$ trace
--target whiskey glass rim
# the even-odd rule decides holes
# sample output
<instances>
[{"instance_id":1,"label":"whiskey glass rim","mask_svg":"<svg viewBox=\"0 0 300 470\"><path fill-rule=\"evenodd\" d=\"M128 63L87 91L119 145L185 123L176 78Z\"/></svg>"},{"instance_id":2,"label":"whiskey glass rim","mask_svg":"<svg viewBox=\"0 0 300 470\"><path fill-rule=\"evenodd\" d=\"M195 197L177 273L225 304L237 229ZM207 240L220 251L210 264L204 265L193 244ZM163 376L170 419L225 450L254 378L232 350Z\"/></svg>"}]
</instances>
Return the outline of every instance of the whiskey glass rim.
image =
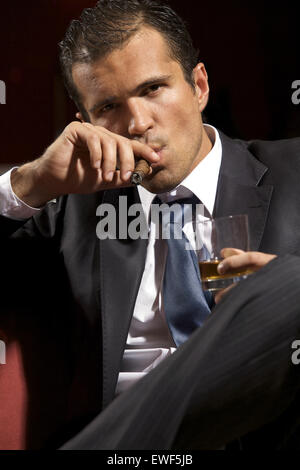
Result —
<instances>
[{"instance_id":1,"label":"whiskey glass rim","mask_svg":"<svg viewBox=\"0 0 300 470\"><path fill-rule=\"evenodd\" d=\"M211 223L217 221L221 221L227 219L225 220L232 219L245 218L245 220L248 220L248 214L233 214L235 215L231 215L219 217L212 217L205 220L197 220L196 223L202 224L206 224Z\"/></svg>"}]
</instances>

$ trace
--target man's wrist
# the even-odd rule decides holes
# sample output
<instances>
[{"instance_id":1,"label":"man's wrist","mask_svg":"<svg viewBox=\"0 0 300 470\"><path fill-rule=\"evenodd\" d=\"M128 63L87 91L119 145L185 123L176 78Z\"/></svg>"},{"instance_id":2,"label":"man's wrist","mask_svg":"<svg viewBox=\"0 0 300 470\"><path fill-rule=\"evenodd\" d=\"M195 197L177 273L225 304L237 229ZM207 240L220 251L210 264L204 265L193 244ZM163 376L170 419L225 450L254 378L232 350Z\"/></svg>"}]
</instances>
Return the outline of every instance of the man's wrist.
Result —
<instances>
[{"instance_id":1,"label":"man's wrist","mask_svg":"<svg viewBox=\"0 0 300 470\"><path fill-rule=\"evenodd\" d=\"M54 196L46 194L44 189L42 189L38 182L38 172L36 166L36 162L31 162L11 171L11 187L16 197L32 208L40 208L48 202L53 199Z\"/></svg>"}]
</instances>

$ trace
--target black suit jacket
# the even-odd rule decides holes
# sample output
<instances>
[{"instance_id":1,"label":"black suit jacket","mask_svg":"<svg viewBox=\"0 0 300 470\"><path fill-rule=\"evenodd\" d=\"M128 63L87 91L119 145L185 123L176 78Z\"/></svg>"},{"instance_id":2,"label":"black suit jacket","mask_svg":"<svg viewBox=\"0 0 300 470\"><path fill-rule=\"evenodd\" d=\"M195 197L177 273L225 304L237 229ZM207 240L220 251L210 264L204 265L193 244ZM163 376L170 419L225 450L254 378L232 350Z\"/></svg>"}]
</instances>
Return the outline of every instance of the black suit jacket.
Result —
<instances>
[{"instance_id":1,"label":"black suit jacket","mask_svg":"<svg viewBox=\"0 0 300 470\"><path fill-rule=\"evenodd\" d=\"M129 204L140 202L136 187L87 195L70 195L60 198L56 204L51 203L39 214L24 224L1 217L0 223L3 266L6 275L2 282L2 325L19 338L23 346L24 360L33 397L38 397L39 408L48 407L49 412L47 430L39 434L38 440L32 428L41 426L36 400L32 403L31 412L37 418L28 425L28 447L60 444L78 430L113 399L118 375L135 302L144 268L147 240L99 240L96 236L96 226L100 219L96 215L97 206L103 203L114 204L118 215L119 195L127 195ZM214 217L245 213L249 214L251 249L278 254L300 252L300 213L299 209L300 139L285 140L274 142L232 140L221 133L222 159L214 211ZM43 385L43 373L52 378L51 397L48 386ZM19 285L17 295L13 286Z\"/></svg>"}]
</instances>

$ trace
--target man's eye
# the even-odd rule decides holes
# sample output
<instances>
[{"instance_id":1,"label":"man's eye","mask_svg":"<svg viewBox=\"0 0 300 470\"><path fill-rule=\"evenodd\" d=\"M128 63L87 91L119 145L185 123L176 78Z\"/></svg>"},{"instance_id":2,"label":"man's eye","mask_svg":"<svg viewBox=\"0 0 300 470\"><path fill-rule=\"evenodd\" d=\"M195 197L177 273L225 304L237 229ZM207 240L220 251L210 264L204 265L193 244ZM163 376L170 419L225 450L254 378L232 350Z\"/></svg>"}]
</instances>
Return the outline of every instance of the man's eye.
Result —
<instances>
[{"instance_id":1,"label":"man's eye","mask_svg":"<svg viewBox=\"0 0 300 470\"><path fill-rule=\"evenodd\" d=\"M150 86L146 89L146 94L154 93L154 92L158 91L161 87L161 85L159 84L155 84Z\"/></svg>"},{"instance_id":2,"label":"man's eye","mask_svg":"<svg viewBox=\"0 0 300 470\"><path fill-rule=\"evenodd\" d=\"M106 105L102 108L100 109L100 113L105 113L115 108L116 105L113 103Z\"/></svg>"}]
</instances>

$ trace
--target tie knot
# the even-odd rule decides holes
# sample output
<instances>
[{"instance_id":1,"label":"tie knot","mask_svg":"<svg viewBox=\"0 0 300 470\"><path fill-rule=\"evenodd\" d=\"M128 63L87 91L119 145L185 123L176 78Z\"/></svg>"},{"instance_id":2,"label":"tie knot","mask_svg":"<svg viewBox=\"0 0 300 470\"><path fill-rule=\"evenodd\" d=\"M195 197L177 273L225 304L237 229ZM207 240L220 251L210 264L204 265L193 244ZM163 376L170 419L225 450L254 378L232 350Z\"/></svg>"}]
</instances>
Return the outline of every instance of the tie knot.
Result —
<instances>
[{"instance_id":1,"label":"tie knot","mask_svg":"<svg viewBox=\"0 0 300 470\"><path fill-rule=\"evenodd\" d=\"M166 204L170 206L171 206L174 204L178 204L182 205L187 204L195 205L201 203L201 202L197 196L193 195L189 196L191 197L180 198L169 201L163 201L159 195L156 195L154 199L153 200L152 204Z\"/></svg>"},{"instance_id":2,"label":"tie knot","mask_svg":"<svg viewBox=\"0 0 300 470\"><path fill-rule=\"evenodd\" d=\"M160 220L163 227L170 224L176 224L182 229L186 223L190 222L195 219L197 204L201 205L199 200L195 195L189 198L179 199L171 201L165 202L162 201L158 195L153 199L151 211L151 216L153 220Z\"/></svg>"}]
</instances>

